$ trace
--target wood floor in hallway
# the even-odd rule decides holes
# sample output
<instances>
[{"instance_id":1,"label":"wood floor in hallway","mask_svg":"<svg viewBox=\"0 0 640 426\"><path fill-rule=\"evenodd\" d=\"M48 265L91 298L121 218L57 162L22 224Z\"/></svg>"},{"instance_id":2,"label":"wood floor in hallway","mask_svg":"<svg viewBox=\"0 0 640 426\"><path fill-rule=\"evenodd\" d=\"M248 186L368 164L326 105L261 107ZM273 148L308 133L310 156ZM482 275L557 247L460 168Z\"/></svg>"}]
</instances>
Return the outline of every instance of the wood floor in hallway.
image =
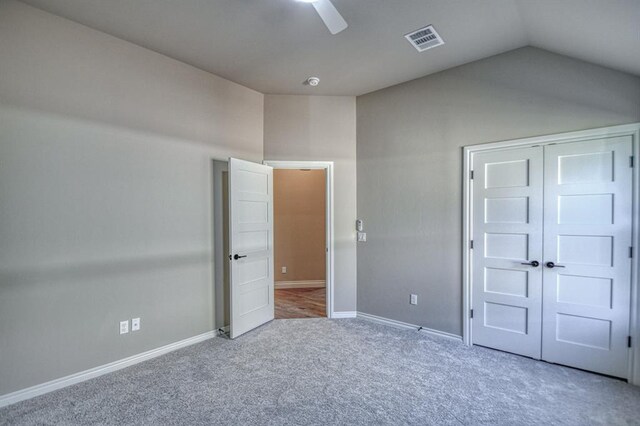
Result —
<instances>
[{"instance_id":1,"label":"wood floor in hallway","mask_svg":"<svg viewBox=\"0 0 640 426\"><path fill-rule=\"evenodd\" d=\"M311 318L326 317L326 288L300 288L296 289L275 289L275 319L300 318Z\"/></svg>"}]
</instances>

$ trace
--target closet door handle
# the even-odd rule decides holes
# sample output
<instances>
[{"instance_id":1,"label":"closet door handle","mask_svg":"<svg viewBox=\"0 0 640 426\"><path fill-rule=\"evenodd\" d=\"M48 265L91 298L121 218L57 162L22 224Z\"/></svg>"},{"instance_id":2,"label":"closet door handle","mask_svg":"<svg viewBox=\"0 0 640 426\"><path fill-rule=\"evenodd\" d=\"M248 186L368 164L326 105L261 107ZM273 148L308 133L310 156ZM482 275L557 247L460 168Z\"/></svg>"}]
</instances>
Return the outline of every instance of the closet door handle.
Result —
<instances>
[{"instance_id":1,"label":"closet door handle","mask_svg":"<svg viewBox=\"0 0 640 426\"><path fill-rule=\"evenodd\" d=\"M530 266L534 267L537 267L541 264L538 261L534 260L533 261L526 263L522 263L520 264Z\"/></svg>"},{"instance_id":2,"label":"closet door handle","mask_svg":"<svg viewBox=\"0 0 640 426\"><path fill-rule=\"evenodd\" d=\"M248 256L246 255L241 255L235 254L233 257L234 260L237 260L241 258L245 258Z\"/></svg>"},{"instance_id":3,"label":"closet door handle","mask_svg":"<svg viewBox=\"0 0 640 426\"><path fill-rule=\"evenodd\" d=\"M564 265L560 265L556 264L553 262L547 262L546 265L546 267L551 268L565 268L565 266Z\"/></svg>"}]
</instances>

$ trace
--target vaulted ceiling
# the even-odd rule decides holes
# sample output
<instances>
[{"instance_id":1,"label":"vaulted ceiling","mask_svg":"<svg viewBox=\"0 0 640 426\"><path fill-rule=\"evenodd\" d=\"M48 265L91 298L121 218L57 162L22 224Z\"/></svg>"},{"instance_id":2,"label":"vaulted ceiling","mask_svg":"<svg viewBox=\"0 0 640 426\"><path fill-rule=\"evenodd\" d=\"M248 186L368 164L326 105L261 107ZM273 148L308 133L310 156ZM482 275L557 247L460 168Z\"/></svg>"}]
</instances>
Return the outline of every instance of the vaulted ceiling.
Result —
<instances>
[{"instance_id":1,"label":"vaulted ceiling","mask_svg":"<svg viewBox=\"0 0 640 426\"><path fill-rule=\"evenodd\" d=\"M293 0L22 0L26 3L174 58L264 93L336 95L359 95L513 49L530 45L630 73L640 75L640 0L332 0L350 26L338 35L331 35L310 4ZM404 34L432 23L445 41L445 45L419 53L403 38ZM310 75L321 78L321 84L315 88L302 84Z\"/></svg>"}]
</instances>

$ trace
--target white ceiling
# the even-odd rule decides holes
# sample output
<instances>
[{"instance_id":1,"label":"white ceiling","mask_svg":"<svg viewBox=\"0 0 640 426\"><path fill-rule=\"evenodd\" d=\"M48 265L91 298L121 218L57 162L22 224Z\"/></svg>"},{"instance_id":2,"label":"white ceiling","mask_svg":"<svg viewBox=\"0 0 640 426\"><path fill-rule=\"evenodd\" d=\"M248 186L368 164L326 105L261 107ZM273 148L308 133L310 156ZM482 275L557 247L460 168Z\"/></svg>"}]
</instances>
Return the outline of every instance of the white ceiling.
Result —
<instances>
[{"instance_id":1,"label":"white ceiling","mask_svg":"<svg viewBox=\"0 0 640 426\"><path fill-rule=\"evenodd\" d=\"M311 5L293 0L23 0L24 2L161 53L264 93L293 94L359 95L523 46L530 45L609 67L640 75L640 0L332 0L350 26L334 37L330 34ZM445 45L418 54L402 35L431 23L445 40ZM302 84L310 76L320 76L321 84L314 88Z\"/></svg>"}]
</instances>

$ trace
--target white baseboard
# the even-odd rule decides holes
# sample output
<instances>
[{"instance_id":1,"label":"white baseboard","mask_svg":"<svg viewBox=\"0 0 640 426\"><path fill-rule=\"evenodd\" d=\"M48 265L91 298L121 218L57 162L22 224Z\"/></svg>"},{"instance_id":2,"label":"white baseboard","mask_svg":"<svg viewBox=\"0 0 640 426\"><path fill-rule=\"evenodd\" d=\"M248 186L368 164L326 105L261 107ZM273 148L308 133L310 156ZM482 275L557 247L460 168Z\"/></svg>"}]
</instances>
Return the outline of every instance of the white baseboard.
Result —
<instances>
[{"instance_id":1,"label":"white baseboard","mask_svg":"<svg viewBox=\"0 0 640 426\"><path fill-rule=\"evenodd\" d=\"M37 385L0 396L0 407L2 407L41 395L78 383L109 373L122 369L130 366L159 356L175 350L201 342L209 339L215 337L216 331L210 331L205 333L173 343L113 362L53 380Z\"/></svg>"},{"instance_id":2,"label":"white baseboard","mask_svg":"<svg viewBox=\"0 0 640 426\"><path fill-rule=\"evenodd\" d=\"M326 284L325 280L301 280L297 281L275 281L275 289L283 289L304 288L325 288Z\"/></svg>"},{"instance_id":3,"label":"white baseboard","mask_svg":"<svg viewBox=\"0 0 640 426\"><path fill-rule=\"evenodd\" d=\"M331 316L331 318L335 319L350 318L356 318L358 312L354 311L341 311L339 312L333 312Z\"/></svg>"},{"instance_id":4,"label":"white baseboard","mask_svg":"<svg viewBox=\"0 0 640 426\"><path fill-rule=\"evenodd\" d=\"M420 331L428 334L455 340L462 342L462 336L457 335L441 331L423 327L417 325L395 320L361 312L357 312L357 317L366 320L385 325L401 329L407 329Z\"/></svg>"}]
</instances>

